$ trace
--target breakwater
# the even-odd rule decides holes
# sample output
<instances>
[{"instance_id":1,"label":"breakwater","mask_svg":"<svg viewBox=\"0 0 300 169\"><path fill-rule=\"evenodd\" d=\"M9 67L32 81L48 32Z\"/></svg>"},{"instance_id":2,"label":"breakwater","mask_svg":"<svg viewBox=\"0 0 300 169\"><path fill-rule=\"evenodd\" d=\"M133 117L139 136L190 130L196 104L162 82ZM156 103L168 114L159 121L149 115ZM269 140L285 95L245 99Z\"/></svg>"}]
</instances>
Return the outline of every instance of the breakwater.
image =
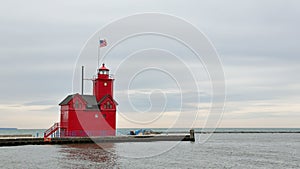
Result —
<instances>
[{"instance_id":1,"label":"breakwater","mask_svg":"<svg viewBox=\"0 0 300 169\"><path fill-rule=\"evenodd\" d=\"M165 141L195 141L194 130L190 130L190 134L172 134L164 135L166 134L158 135L143 135L133 136L127 135L121 136L117 136L95 137L76 137L54 138L38 138L30 137L32 138L22 137L10 137L6 138L4 137L0 138L0 146L9 146L30 145L35 145L56 144L72 144L93 143L110 143L131 142L144 142Z\"/></svg>"}]
</instances>

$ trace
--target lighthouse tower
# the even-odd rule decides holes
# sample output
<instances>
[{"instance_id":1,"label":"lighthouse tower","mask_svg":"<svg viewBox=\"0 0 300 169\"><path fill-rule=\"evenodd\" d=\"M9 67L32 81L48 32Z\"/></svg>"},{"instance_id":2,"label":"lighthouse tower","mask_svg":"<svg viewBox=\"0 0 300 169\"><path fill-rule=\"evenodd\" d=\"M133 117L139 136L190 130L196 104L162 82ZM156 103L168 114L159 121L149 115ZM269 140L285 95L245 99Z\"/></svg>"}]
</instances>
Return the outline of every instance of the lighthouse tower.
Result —
<instances>
[{"instance_id":1,"label":"lighthouse tower","mask_svg":"<svg viewBox=\"0 0 300 169\"><path fill-rule=\"evenodd\" d=\"M55 134L61 137L74 137L97 136L114 136L116 133L116 110L117 102L113 98L113 84L114 80L109 73L109 69L105 67L105 63L101 65L103 66L98 69L96 78L93 81L93 95L81 95L77 93L69 95L59 104L61 106L60 113L60 122L56 123L47 130L44 134L45 138L51 135Z\"/></svg>"},{"instance_id":2,"label":"lighthouse tower","mask_svg":"<svg viewBox=\"0 0 300 169\"><path fill-rule=\"evenodd\" d=\"M113 98L113 84L114 80L109 73L109 69L105 67L105 64L103 63L101 68L98 69L98 72L97 77L93 82L93 94L96 98L96 100L99 106L99 108L108 123L111 127L111 128L115 130L116 128L116 107L117 103Z\"/></svg>"},{"instance_id":3,"label":"lighthouse tower","mask_svg":"<svg viewBox=\"0 0 300 169\"><path fill-rule=\"evenodd\" d=\"M104 96L109 95L112 97L113 95L113 83L114 79L110 78L109 71L109 69L105 67L105 64L102 64L102 67L98 69L98 73L97 77L94 81L93 93L95 97L96 95L96 100L99 102Z\"/></svg>"}]
</instances>

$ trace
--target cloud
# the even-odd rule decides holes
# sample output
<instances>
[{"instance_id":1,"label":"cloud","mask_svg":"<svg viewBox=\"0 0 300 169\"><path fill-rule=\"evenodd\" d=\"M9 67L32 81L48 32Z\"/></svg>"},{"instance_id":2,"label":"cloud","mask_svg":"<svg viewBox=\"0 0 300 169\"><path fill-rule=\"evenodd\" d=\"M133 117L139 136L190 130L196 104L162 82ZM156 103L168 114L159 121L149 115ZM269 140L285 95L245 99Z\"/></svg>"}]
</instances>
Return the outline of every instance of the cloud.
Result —
<instances>
[{"instance_id":1,"label":"cloud","mask_svg":"<svg viewBox=\"0 0 300 169\"><path fill-rule=\"evenodd\" d=\"M1 116L0 123L3 127L7 127L28 128L47 128L58 119L58 116L57 116L59 108L57 106L49 105L33 105L11 104L0 104L0 114Z\"/></svg>"},{"instance_id":2,"label":"cloud","mask_svg":"<svg viewBox=\"0 0 300 169\"><path fill-rule=\"evenodd\" d=\"M74 92L79 92L80 86L80 65L75 66L76 60L81 48L87 39L98 29L112 20L139 12L158 12L167 13L181 17L190 22L205 33L215 46L220 56L226 77L227 91L227 106L221 126L225 127L258 126L263 126L264 122L270 126L298 126L295 121L300 119L297 113L300 109L295 100L299 100L300 82L298 77L299 67L299 45L300 24L296 21L300 19L299 1L256 1L250 0L242 2L231 0L225 2L207 1L193 1L188 3L181 1L146 1L142 3L138 1L112 1L108 3L101 1L74 1L70 2L29 0L25 2L12 0L3 3L0 7L0 76L1 80L0 89L0 102L1 120L0 127L46 128L59 117L57 104L68 94ZM123 81L129 73L133 72L139 63L157 64L158 60L165 65L166 70L174 74L182 87L180 92L173 80L157 72L149 72L137 78L129 92L134 98L134 104L142 110L149 108L150 102L161 99L163 95L158 94L148 98L148 89L161 89L167 94L167 110L161 121L157 121L154 125L159 126L171 126L179 106L179 93L185 94L184 111L191 112L191 116L187 115L183 126L193 120L193 110L199 105L201 114L197 120L198 125L204 125L209 107L212 93L210 80L204 66L194 61L192 53L172 40L148 36L129 40L110 54L106 62L112 73L116 73L115 90L116 98L127 111L122 113L136 114L128 105L124 104L128 99L123 93L128 90L128 85ZM127 70L116 68L122 58L137 50L150 47L161 48L173 52L183 59L195 73L196 79L191 84L191 77L184 76L188 70L181 66L182 62L167 62L169 59L158 59L166 53L143 53L143 57L155 55L157 59L133 59ZM86 66L86 77L90 78L95 74L97 49L92 47L90 52L84 53L86 62L77 62L92 66ZM126 127L133 125L120 117L119 126ZM149 118L154 116L161 110L153 108ZM86 93L91 92L91 83L86 82ZM195 91L195 85L199 86L199 91ZM72 82L73 71L75 71L75 78ZM196 97L200 94L200 104ZM97 36L93 42L97 43Z\"/></svg>"}]
</instances>

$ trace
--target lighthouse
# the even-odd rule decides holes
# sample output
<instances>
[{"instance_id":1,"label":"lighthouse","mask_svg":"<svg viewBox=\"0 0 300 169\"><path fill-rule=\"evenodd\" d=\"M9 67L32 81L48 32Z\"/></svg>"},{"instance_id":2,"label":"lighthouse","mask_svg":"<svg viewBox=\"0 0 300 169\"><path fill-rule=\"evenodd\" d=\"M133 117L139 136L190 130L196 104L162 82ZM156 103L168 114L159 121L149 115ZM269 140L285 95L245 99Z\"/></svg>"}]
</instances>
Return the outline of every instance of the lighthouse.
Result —
<instances>
[{"instance_id":1,"label":"lighthouse","mask_svg":"<svg viewBox=\"0 0 300 169\"><path fill-rule=\"evenodd\" d=\"M92 79L93 83L93 95L85 95L76 93L69 95L59 103L60 107L60 122L56 123L52 126L44 133L45 139L51 135L55 135L59 137L78 137L101 136L115 136L116 132L116 111L117 103L113 97L113 84L114 80L110 74L109 69L105 67L105 64L101 64L103 65L97 70L96 78Z\"/></svg>"}]
</instances>

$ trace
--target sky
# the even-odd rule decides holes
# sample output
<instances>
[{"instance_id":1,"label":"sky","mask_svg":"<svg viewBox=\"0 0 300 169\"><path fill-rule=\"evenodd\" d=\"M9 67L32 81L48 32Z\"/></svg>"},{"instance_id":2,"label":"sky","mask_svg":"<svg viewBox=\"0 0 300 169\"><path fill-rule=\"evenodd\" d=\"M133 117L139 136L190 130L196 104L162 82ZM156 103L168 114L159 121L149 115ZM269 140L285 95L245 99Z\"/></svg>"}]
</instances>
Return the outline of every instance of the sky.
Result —
<instances>
[{"instance_id":1,"label":"sky","mask_svg":"<svg viewBox=\"0 0 300 169\"><path fill-rule=\"evenodd\" d=\"M0 127L35 128L48 128L55 122L59 121L59 108L58 103L69 94L80 92L73 80L74 72L78 71L85 47L93 39L92 35L106 25L118 19L135 14L149 12L167 14L181 18L195 26L209 39L218 53L224 74L226 87L226 98L225 107L217 127L267 127L286 128L300 127L300 80L299 76L300 68L300 51L298 46L300 42L300 2L296 0L229 0L220 2L216 0L202 1L159 0L143 1L134 0L116 1L89 0L85 1L62 1L13 0L2 2L0 8L0 75L1 79L0 88ZM135 50L152 47L158 47L146 42L155 42L163 49L176 49L175 54L182 56L190 56L187 50L170 40L151 36L145 36L127 41L106 59L107 65L116 76L115 87L115 99L119 102L118 127L170 127L180 114L180 99L175 81L164 73L154 70L146 72L141 76L136 76L130 89L122 83L127 79L118 72L127 73L134 70L134 64L159 63L166 63L171 54L163 50L138 53L127 60L133 70L117 68L122 55L129 54ZM196 127L203 127L208 116L212 91L208 76L203 65L193 63L192 59L184 58L188 64L196 73L200 96L199 102L193 90L184 90L194 85L183 78L176 79L184 89L179 91L184 93L190 106L183 106L185 113L182 127L190 127L191 123ZM179 67L180 63L172 60L173 65L168 65L172 73L186 77ZM88 66L86 76L92 76L96 66L95 60L84 59L93 63L94 67ZM198 118L188 114L198 107ZM89 83L86 81L86 93L90 92ZM154 58L149 61L150 54ZM162 104L165 109L161 110Z\"/></svg>"}]
</instances>

